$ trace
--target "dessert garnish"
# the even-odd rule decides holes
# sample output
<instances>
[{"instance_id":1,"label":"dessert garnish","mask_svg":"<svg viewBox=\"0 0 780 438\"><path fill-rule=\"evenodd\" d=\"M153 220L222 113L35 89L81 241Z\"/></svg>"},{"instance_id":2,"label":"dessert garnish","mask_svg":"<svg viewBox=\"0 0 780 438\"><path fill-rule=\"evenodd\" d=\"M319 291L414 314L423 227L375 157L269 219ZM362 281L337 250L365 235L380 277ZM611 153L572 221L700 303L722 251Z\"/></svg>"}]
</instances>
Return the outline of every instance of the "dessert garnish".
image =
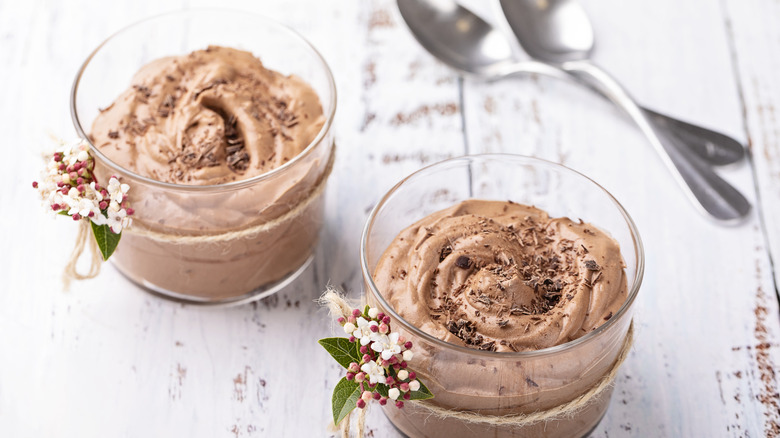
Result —
<instances>
[{"instance_id":1,"label":"dessert garnish","mask_svg":"<svg viewBox=\"0 0 780 438\"><path fill-rule=\"evenodd\" d=\"M349 337L337 337L325 338L318 341L337 362L346 369L346 376L339 381L334 389L332 399L333 425L339 425L355 408L366 409L368 401L375 400L383 406L389 402L402 409L405 401L430 399L434 396L429 390L417 377L416 373L408 368L408 363L414 356L412 343L390 329L391 318L375 307L365 306L363 310L349 308L343 298L333 291L328 291L320 301L339 311L338 322Z\"/></svg>"},{"instance_id":2,"label":"dessert garnish","mask_svg":"<svg viewBox=\"0 0 780 438\"><path fill-rule=\"evenodd\" d=\"M130 186L120 182L119 177L113 175L105 185L101 185L94 174L94 159L90 153L88 142L81 140L61 144L49 158L46 167L41 173L41 179L32 183L33 188L37 189L47 210L59 215L68 216L81 223L80 234L71 262L75 270L75 262L83 250L87 227L91 228L94 241L104 261L108 260L117 248L123 229L131 225L131 217L134 212L128 205L127 196Z\"/></svg>"}]
</instances>

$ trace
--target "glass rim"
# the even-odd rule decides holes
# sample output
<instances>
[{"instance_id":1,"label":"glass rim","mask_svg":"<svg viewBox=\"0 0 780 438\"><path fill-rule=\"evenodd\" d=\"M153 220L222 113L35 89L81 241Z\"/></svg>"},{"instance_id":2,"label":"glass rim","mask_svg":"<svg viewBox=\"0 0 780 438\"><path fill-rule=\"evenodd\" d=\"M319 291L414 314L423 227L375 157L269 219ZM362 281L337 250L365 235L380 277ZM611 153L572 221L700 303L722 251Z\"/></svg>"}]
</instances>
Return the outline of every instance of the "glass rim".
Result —
<instances>
[{"instance_id":1,"label":"glass rim","mask_svg":"<svg viewBox=\"0 0 780 438\"><path fill-rule=\"evenodd\" d=\"M637 228L632 218L616 198L602 186L587 176L562 164L539 158L514 154L489 153L454 157L425 166L402 179L389 190L374 207L369 215L363 230L360 242L360 255L361 271L370 291L387 311L393 322L397 322L407 330L426 341L444 348L475 356L491 359L522 359L555 354L567 351L587 342L611 327L626 314L634 302L643 279L645 259L643 244ZM491 158L526 162L555 168L578 176L588 181L607 195L624 218L631 234L636 255L636 271L626 300L613 317L592 331L577 339L558 345L537 350L514 352L498 352L478 350L447 342L423 331L400 316L379 291L369 270L367 249L368 237L378 213L392 195L409 180L424 172L443 165L460 161L472 161L483 158Z\"/></svg>"},{"instance_id":2,"label":"glass rim","mask_svg":"<svg viewBox=\"0 0 780 438\"><path fill-rule=\"evenodd\" d=\"M134 22L121 28L102 41L87 57L77 72L71 88L70 97L71 120L79 136L89 144L91 154L100 159L112 169L149 185L167 189L191 192L223 191L248 187L283 172L310 154L325 138L329 132L333 123L337 106L337 93L333 73L324 58L311 42L289 26L269 17L259 14L228 8L189 8L153 15ZM312 141L298 154L282 165L256 176L222 184L196 185L178 184L161 181L141 175L116 163L100 151L92 142L82 127L76 103L79 86L83 75L92 60L105 45L119 35L140 25L160 19L180 15L192 15L204 13L224 13L237 14L243 17L249 16L265 25L274 26L302 44L314 57L326 75L327 86L332 97L331 109L327 112L325 123Z\"/></svg>"}]
</instances>

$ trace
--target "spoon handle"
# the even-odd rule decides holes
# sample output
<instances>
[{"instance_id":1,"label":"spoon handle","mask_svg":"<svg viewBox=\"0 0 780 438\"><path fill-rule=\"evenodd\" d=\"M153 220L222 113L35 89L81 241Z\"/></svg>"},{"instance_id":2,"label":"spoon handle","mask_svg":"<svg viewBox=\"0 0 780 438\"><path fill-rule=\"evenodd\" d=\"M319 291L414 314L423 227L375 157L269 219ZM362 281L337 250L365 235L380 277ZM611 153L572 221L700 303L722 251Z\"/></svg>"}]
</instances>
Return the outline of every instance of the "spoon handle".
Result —
<instances>
[{"instance_id":1,"label":"spoon handle","mask_svg":"<svg viewBox=\"0 0 780 438\"><path fill-rule=\"evenodd\" d=\"M727 165L739 162L745 157L745 148L741 143L729 136L716 131L686 122L640 106L646 117L650 119L656 130L673 138L672 144L683 149L689 149L710 165L719 166ZM520 73L527 74L539 74L563 80L570 80L575 79L578 83L583 84L596 91L601 97L609 98L602 93L601 87L594 87L591 81L586 81L579 75L565 71L554 65L531 60L496 65L488 74L489 77L498 78Z\"/></svg>"},{"instance_id":2,"label":"spoon handle","mask_svg":"<svg viewBox=\"0 0 780 438\"><path fill-rule=\"evenodd\" d=\"M562 64L563 70L575 74L599 90L625 111L635 122L647 137L679 184L694 203L716 220L724 222L736 222L746 216L751 211L751 204L742 194L715 173L702 159L683 147L679 147L673 143L681 140L669 134L661 135L649 118L620 84L601 68L587 61L575 61Z\"/></svg>"}]
</instances>

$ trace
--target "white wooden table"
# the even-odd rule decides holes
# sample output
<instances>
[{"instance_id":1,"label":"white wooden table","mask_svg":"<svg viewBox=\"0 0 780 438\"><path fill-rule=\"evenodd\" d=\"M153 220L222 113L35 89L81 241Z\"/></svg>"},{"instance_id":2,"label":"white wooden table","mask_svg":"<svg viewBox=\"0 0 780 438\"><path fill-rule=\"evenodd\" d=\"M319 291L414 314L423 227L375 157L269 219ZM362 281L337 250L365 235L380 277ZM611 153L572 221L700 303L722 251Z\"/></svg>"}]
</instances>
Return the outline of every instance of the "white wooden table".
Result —
<instances>
[{"instance_id":1,"label":"white wooden table","mask_svg":"<svg viewBox=\"0 0 780 438\"><path fill-rule=\"evenodd\" d=\"M0 437L280 437L327 436L330 392L342 373L315 341L331 333L332 322L313 302L327 283L342 285L356 297L362 291L357 249L361 228L372 205L399 179L425 164L466 153L509 152L539 156L564 163L593 177L611 191L635 218L646 246L647 269L636 307L637 344L620 374L609 412L593 435L599 437L780 437L780 331L775 263L780 263L780 35L780 2L773 0L651 0L626 2L583 0L597 29L597 61L617 77L646 105L730 134L750 145L753 161L721 172L756 204L755 212L743 227L726 228L711 224L694 211L639 131L614 107L580 87L543 77L519 77L492 84L460 79L416 44L389 0L224 1L219 4L261 13L292 25L319 47L334 71L340 96L336 126L340 154L327 193L327 222L314 264L285 292L252 305L214 309L179 305L151 296L129 282L108 264L97 279L80 283L69 293L61 291L60 274L76 230L66 219L53 220L42 213L30 184L41 166L40 153L53 147L48 133L67 138L74 137L68 109L69 86L80 63L97 44L120 27L161 11L209 4L199 0L159 1L1 0L0 5L0 119L3 127L4 189L0 190ZM398 436L376 407L369 412L368 424L374 437ZM471 0L469 4L493 21L492 5Z\"/></svg>"}]
</instances>

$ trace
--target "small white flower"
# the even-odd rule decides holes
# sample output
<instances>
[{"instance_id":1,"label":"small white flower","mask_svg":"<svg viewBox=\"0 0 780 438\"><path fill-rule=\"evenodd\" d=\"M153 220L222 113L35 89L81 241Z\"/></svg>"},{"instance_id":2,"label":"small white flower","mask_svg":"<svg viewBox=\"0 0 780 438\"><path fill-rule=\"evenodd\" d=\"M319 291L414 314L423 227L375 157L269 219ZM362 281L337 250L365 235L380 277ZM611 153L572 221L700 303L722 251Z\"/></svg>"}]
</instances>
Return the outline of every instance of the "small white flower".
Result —
<instances>
[{"instance_id":1,"label":"small white flower","mask_svg":"<svg viewBox=\"0 0 780 438\"><path fill-rule=\"evenodd\" d=\"M109 210L108 223L112 230L115 234L119 234L122 230L125 225L126 221L126 211L122 209L116 212Z\"/></svg>"},{"instance_id":2,"label":"small white flower","mask_svg":"<svg viewBox=\"0 0 780 438\"><path fill-rule=\"evenodd\" d=\"M80 161L85 162L88 160L89 156L88 152L85 150L81 150L77 155L77 160Z\"/></svg>"},{"instance_id":3,"label":"small white flower","mask_svg":"<svg viewBox=\"0 0 780 438\"><path fill-rule=\"evenodd\" d=\"M419 380L416 380L409 382L409 389L412 391L418 391L420 388L420 384Z\"/></svg>"},{"instance_id":4,"label":"small white flower","mask_svg":"<svg viewBox=\"0 0 780 438\"><path fill-rule=\"evenodd\" d=\"M356 327L353 323L347 322L343 327L343 328L346 333L351 335L354 331L355 331Z\"/></svg>"},{"instance_id":5,"label":"small white flower","mask_svg":"<svg viewBox=\"0 0 780 438\"><path fill-rule=\"evenodd\" d=\"M414 356L412 351L411 350L407 350L403 352L403 357L404 361L411 361L413 357Z\"/></svg>"},{"instance_id":6,"label":"small white flower","mask_svg":"<svg viewBox=\"0 0 780 438\"><path fill-rule=\"evenodd\" d=\"M401 369L403 370L398 371L397 376L399 380L406 380L409 376L409 375L408 371Z\"/></svg>"},{"instance_id":7,"label":"small white flower","mask_svg":"<svg viewBox=\"0 0 780 438\"><path fill-rule=\"evenodd\" d=\"M99 212L98 206L93 200L89 199L81 198L78 203L78 214L84 217L88 217L91 212L95 212L95 213Z\"/></svg>"},{"instance_id":8,"label":"small white flower","mask_svg":"<svg viewBox=\"0 0 780 438\"><path fill-rule=\"evenodd\" d=\"M386 384L385 369L378 364L372 360L362 365L361 369L366 375L372 385L378 383Z\"/></svg>"},{"instance_id":9,"label":"small white flower","mask_svg":"<svg viewBox=\"0 0 780 438\"><path fill-rule=\"evenodd\" d=\"M117 178L112 177L109 181L107 189L110 199L120 205L129 189L129 185L125 184L121 184Z\"/></svg>"},{"instance_id":10,"label":"small white flower","mask_svg":"<svg viewBox=\"0 0 780 438\"><path fill-rule=\"evenodd\" d=\"M98 210L92 218L90 218L92 222L99 226L108 224L108 219L103 213Z\"/></svg>"},{"instance_id":11,"label":"small white flower","mask_svg":"<svg viewBox=\"0 0 780 438\"><path fill-rule=\"evenodd\" d=\"M374 307L370 308L369 307L368 316L373 319L376 318L379 312L377 308L372 308Z\"/></svg>"},{"instance_id":12,"label":"small white flower","mask_svg":"<svg viewBox=\"0 0 780 438\"><path fill-rule=\"evenodd\" d=\"M377 335L370 347L375 351L381 353L381 357L385 360L389 360L392 356L401 352L401 347L398 343L399 334L396 331L387 335Z\"/></svg>"},{"instance_id":13,"label":"small white flower","mask_svg":"<svg viewBox=\"0 0 780 438\"><path fill-rule=\"evenodd\" d=\"M397 400L397 399L400 395L400 390L397 388L391 388L388 393L389 398L393 400Z\"/></svg>"},{"instance_id":14,"label":"small white flower","mask_svg":"<svg viewBox=\"0 0 780 438\"><path fill-rule=\"evenodd\" d=\"M376 326L378 325L376 321L369 321L362 317L357 317L357 328L352 334L355 338L360 340L361 345L367 345L373 340L376 333L371 330L371 326Z\"/></svg>"}]
</instances>

